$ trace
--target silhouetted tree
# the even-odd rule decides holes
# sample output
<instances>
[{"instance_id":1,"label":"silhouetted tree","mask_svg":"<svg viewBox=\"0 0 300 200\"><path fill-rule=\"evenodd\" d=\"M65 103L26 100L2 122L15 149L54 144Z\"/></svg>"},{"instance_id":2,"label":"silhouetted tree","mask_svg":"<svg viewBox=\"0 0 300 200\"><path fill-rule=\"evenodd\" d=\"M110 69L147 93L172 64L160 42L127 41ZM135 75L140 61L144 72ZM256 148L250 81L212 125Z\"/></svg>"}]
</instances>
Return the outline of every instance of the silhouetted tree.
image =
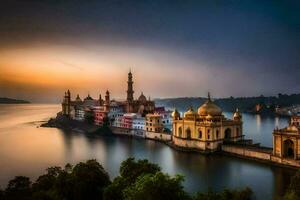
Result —
<instances>
[{"instance_id":1,"label":"silhouetted tree","mask_svg":"<svg viewBox=\"0 0 300 200\"><path fill-rule=\"evenodd\" d=\"M141 176L137 179L136 183L129 187L124 191L125 200L157 200L161 199L168 200L186 200L190 199L189 195L185 192L182 185L183 177L178 175L174 177L170 177L170 176L161 172L157 172L156 174L146 174Z\"/></svg>"},{"instance_id":2,"label":"silhouetted tree","mask_svg":"<svg viewBox=\"0 0 300 200\"><path fill-rule=\"evenodd\" d=\"M28 177L20 176L16 176L13 180L9 181L7 188L5 190L5 199L10 200L18 200L22 199L23 200L27 200L31 199L32 196L31 183L30 179Z\"/></svg>"}]
</instances>

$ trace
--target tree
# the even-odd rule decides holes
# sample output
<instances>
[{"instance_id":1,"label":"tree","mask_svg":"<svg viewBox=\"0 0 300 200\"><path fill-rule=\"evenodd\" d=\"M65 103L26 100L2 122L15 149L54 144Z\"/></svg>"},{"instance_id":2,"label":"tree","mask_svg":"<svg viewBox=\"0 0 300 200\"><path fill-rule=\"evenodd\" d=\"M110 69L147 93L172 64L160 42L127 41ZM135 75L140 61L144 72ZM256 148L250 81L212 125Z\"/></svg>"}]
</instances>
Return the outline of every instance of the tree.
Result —
<instances>
[{"instance_id":1,"label":"tree","mask_svg":"<svg viewBox=\"0 0 300 200\"><path fill-rule=\"evenodd\" d=\"M0 200L4 200L4 192L0 187Z\"/></svg>"},{"instance_id":2,"label":"tree","mask_svg":"<svg viewBox=\"0 0 300 200\"><path fill-rule=\"evenodd\" d=\"M170 176L161 172L158 172L154 174L146 174L139 177L135 184L127 188L124 192L125 200L157 200L161 199L168 200L181 200L190 199L189 195L185 192L182 185L183 177L178 175L174 177L170 177Z\"/></svg>"},{"instance_id":3,"label":"tree","mask_svg":"<svg viewBox=\"0 0 300 200\"><path fill-rule=\"evenodd\" d=\"M31 187L31 182L29 178L24 176L17 176L12 180L10 180L6 189L5 190L5 199L10 200L21 200L19 199L27 200L31 199L32 192Z\"/></svg>"},{"instance_id":4,"label":"tree","mask_svg":"<svg viewBox=\"0 0 300 200\"><path fill-rule=\"evenodd\" d=\"M135 183L138 177L145 174L155 174L155 173L160 171L160 167L158 165L150 163L148 160L141 160L135 161L135 159L133 158L128 158L128 159L122 162L120 168L120 176L116 177L112 183L112 184L107 187L104 192L104 199L109 200L120 200L124 199L123 192L128 186L130 186Z\"/></svg>"},{"instance_id":5,"label":"tree","mask_svg":"<svg viewBox=\"0 0 300 200\"><path fill-rule=\"evenodd\" d=\"M160 171L161 170L159 166L155 164L151 163L147 160L146 159L142 160L138 160L137 163L134 158L128 158L128 159L122 162L120 168L120 174L129 184L133 184L140 175L145 174L155 174L155 173Z\"/></svg>"},{"instance_id":6,"label":"tree","mask_svg":"<svg viewBox=\"0 0 300 200\"><path fill-rule=\"evenodd\" d=\"M111 183L109 177L107 173L101 165L95 160L89 160L85 163L81 162L74 167L71 175L72 183L74 187L73 191L74 199L87 199L91 200L96 199L102 199L103 195L103 191L105 187L106 187Z\"/></svg>"}]
</instances>

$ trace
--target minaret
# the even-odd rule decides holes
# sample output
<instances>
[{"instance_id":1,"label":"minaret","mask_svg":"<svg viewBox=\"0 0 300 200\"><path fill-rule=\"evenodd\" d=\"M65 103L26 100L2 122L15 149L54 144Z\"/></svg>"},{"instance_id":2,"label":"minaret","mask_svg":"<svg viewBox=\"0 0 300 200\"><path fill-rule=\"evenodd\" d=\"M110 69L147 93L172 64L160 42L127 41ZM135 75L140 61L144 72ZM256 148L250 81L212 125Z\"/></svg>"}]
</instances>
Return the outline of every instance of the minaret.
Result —
<instances>
[{"instance_id":1,"label":"minaret","mask_svg":"<svg viewBox=\"0 0 300 200\"><path fill-rule=\"evenodd\" d=\"M106 92L104 106L105 104L105 110L108 111L109 110L110 102L110 94L108 90Z\"/></svg>"},{"instance_id":2,"label":"minaret","mask_svg":"<svg viewBox=\"0 0 300 200\"><path fill-rule=\"evenodd\" d=\"M127 84L128 82L127 97L127 101L129 102L133 102L134 98L133 97L134 90L133 92L133 85L132 76L131 69L128 74L128 79Z\"/></svg>"},{"instance_id":3,"label":"minaret","mask_svg":"<svg viewBox=\"0 0 300 200\"><path fill-rule=\"evenodd\" d=\"M63 114L68 116L70 115L71 105L71 94L69 90L66 92L65 93L62 105L62 112Z\"/></svg>"},{"instance_id":4,"label":"minaret","mask_svg":"<svg viewBox=\"0 0 300 200\"><path fill-rule=\"evenodd\" d=\"M102 106L103 106L103 102L101 94L99 96L99 105Z\"/></svg>"}]
</instances>

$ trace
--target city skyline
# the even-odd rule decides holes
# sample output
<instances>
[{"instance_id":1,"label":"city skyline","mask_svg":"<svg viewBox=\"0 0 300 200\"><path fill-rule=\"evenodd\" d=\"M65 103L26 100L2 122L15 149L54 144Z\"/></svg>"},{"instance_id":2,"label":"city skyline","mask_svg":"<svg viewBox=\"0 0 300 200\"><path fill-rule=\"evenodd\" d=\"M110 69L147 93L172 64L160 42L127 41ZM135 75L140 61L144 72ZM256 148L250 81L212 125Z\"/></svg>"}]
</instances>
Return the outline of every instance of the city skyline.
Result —
<instances>
[{"instance_id":1,"label":"city skyline","mask_svg":"<svg viewBox=\"0 0 300 200\"><path fill-rule=\"evenodd\" d=\"M79 93L83 97L89 93L95 97L109 89L114 98L125 99L126 74L131 67L134 74L135 98L142 92L150 94L152 98L165 97L205 96L209 90L214 97L274 95L281 93L296 93L300 91L299 77L300 73L298 54L299 50L299 15L296 11L299 6L296 2L271 2L267 1L233 2L189 1L185 3L176 0L172 5L166 1L132 1L127 3L103 1L93 1L86 3L82 1L70 2L56 2L46 1L42 3L34 1L23 2L6 1L1 8L0 49L0 96L27 99L34 102L59 102L64 91L70 89L75 94Z\"/></svg>"}]
</instances>

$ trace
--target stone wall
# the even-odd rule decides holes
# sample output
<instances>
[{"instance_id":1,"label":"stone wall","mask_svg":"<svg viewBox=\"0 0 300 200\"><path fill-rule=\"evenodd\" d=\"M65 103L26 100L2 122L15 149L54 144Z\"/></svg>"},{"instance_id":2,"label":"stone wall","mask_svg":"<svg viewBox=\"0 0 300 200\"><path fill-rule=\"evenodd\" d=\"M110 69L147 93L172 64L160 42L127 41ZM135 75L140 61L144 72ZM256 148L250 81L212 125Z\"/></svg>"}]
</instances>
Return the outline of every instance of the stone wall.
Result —
<instances>
[{"instance_id":1,"label":"stone wall","mask_svg":"<svg viewBox=\"0 0 300 200\"><path fill-rule=\"evenodd\" d=\"M293 167L300 167L300 161L291 159L287 159L272 155L272 149L270 149L262 147L246 147L235 145L222 145L222 150L223 152L232 154L237 155L241 157L259 160L269 162L275 164L283 165Z\"/></svg>"},{"instance_id":2,"label":"stone wall","mask_svg":"<svg viewBox=\"0 0 300 200\"><path fill-rule=\"evenodd\" d=\"M144 138L145 136L145 132L144 130L136 129L121 128L119 127L110 127L113 133L117 135L131 136L140 137Z\"/></svg>"},{"instance_id":3,"label":"stone wall","mask_svg":"<svg viewBox=\"0 0 300 200\"><path fill-rule=\"evenodd\" d=\"M145 138L157 140L162 141L170 141L172 140L172 136L171 134L161 133L152 132L146 131L145 134Z\"/></svg>"}]
</instances>

